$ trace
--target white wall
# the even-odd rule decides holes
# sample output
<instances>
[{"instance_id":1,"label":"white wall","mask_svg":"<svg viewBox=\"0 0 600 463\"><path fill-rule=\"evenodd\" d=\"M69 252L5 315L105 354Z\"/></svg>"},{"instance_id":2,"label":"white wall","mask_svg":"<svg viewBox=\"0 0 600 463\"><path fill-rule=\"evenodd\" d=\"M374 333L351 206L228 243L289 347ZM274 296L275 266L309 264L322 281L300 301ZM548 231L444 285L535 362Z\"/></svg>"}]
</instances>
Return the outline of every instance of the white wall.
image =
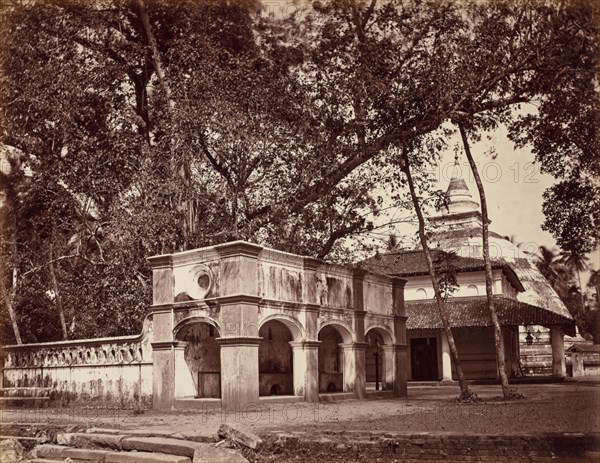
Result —
<instances>
[{"instance_id":1,"label":"white wall","mask_svg":"<svg viewBox=\"0 0 600 463\"><path fill-rule=\"evenodd\" d=\"M457 274L457 282L459 285L458 290L451 295L455 297L485 296L486 292L485 285L485 271L478 271L476 272L466 272ZM424 276L406 277L407 281L405 288L405 300L409 301L413 300L432 299L434 295L431 279L429 275ZM516 293L513 287L506 279L501 270L495 268L493 271L494 280L493 293L499 295L503 295L507 297L515 297ZM423 296L423 290L425 291L426 297Z\"/></svg>"}]
</instances>

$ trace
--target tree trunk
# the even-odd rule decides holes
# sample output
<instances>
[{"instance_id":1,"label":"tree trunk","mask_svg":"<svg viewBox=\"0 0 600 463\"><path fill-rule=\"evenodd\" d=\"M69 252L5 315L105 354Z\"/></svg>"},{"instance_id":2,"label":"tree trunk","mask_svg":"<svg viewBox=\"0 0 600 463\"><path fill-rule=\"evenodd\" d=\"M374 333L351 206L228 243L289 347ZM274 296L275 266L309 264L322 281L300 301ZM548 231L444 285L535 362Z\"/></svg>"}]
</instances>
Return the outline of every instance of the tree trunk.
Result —
<instances>
[{"instance_id":1,"label":"tree trunk","mask_svg":"<svg viewBox=\"0 0 600 463\"><path fill-rule=\"evenodd\" d=\"M504 398L509 398L511 394L506 368L504 345L501 328L495 308L493 294L493 277L489 253L489 241L488 214L486 198L484 188L471 152L467 136L462 124L458 124L466 155L473 173L478 190L481 204L482 220L483 250L483 256L485 268L487 304L493 325L495 347L499 373Z\"/></svg>"},{"instance_id":2,"label":"tree trunk","mask_svg":"<svg viewBox=\"0 0 600 463\"><path fill-rule=\"evenodd\" d=\"M448 341L451 357L454 364L461 392L461 397L468 398L471 394L462 370L461 363L446 312L445 305L441 295L438 280L429 249L425 232L425 222L416 193L410 169L408 156L404 155L404 165L402 169L406 176L414 208L417 215L419 226L419 236L422 248L426 258L437 304L438 312Z\"/></svg>"},{"instance_id":3,"label":"tree trunk","mask_svg":"<svg viewBox=\"0 0 600 463\"><path fill-rule=\"evenodd\" d=\"M576 269L579 284L580 292L581 303L582 313L585 312L585 299L583 285L582 287L581 273L579 269Z\"/></svg>"},{"instance_id":4,"label":"tree trunk","mask_svg":"<svg viewBox=\"0 0 600 463\"><path fill-rule=\"evenodd\" d=\"M148 44L152 52L152 56L153 64L168 103L169 109L173 109L174 103L171 97L171 90L169 85L165 78L164 69L157 42L151 27L150 20L143 0L137 0L137 4L139 12L140 21L141 21Z\"/></svg>"},{"instance_id":5,"label":"tree trunk","mask_svg":"<svg viewBox=\"0 0 600 463\"><path fill-rule=\"evenodd\" d=\"M195 206L193 200L187 197L191 183L191 168L188 160L181 159L178 165L174 155L174 149L175 141L172 133L169 143L170 162L173 173L177 173L183 181L183 187L179 192L177 196L177 203L184 211L183 228L182 226L183 238L182 250L186 250L191 240L191 236L194 232L196 215ZM147 9L144 0L136 0L139 17L149 47L152 53L152 63L155 69L164 93L167 103L167 113L170 120L168 125L173 126L173 111L175 107L175 103L172 97L172 92L171 87L165 73L163 63L157 41L151 25Z\"/></svg>"},{"instance_id":6,"label":"tree trunk","mask_svg":"<svg viewBox=\"0 0 600 463\"><path fill-rule=\"evenodd\" d=\"M63 340L68 340L68 332L60 293L56 276L55 271L53 259L54 234L54 230L53 230L51 239L50 243L49 268L57 309L58 309L61 326L63 336Z\"/></svg>"},{"instance_id":7,"label":"tree trunk","mask_svg":"<svg viewBox=\"0 0 600 463\"><path fill-rule=\"evenodd\" d=\"M20 332L18 325L17 318L13 303L14 301L14 296L16 292L17 276L17 270L18 269L14 268L12 274L12 282L10 291L6 288L6 280L2 274L1 277L0 286L0 290L2 293L2 297L7 308L13 331L15 338L17 344L22 344Z\"/></svg>"}]
</instances>

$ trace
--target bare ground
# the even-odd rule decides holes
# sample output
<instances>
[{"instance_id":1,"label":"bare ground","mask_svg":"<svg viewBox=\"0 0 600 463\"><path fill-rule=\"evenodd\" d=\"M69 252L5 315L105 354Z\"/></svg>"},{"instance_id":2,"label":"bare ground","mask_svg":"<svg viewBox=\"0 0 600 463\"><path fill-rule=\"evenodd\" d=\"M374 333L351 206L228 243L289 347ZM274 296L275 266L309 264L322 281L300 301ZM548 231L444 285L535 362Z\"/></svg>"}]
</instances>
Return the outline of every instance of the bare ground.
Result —
<instances>
[{"instance_id":1,"label":"bare ground","mask_svg":"<svg viewBox=\"0 0 600 463\"><path fill-rule=\"evenodd\" d=\"M459 404L452 401L458 394L458 388L454 386L409 388L409 397L405 399L385 399L361 401L352 400L335 403L310 404L306 403L272 404L261 403L242 409L232 410L225 413L213 406L207 406L200 410L163 412L147 410L142 413L126 410L90 407L26 410L14 409L1 411L0 420L5 428L8 423L23 422L90 427L95 426L102 427L179 432L185 435L213 437L222 422L237 423L258 433L277 430L294 430L317 434L327 431L367 430L500 435L551 432L600 432L600 384L563 383L540 385L520 385L519 390L527 397L522 400L506 402L500 399L500 386L474 386L475 392L486 402L474 404Z\"/></svg>"}]
</instances>

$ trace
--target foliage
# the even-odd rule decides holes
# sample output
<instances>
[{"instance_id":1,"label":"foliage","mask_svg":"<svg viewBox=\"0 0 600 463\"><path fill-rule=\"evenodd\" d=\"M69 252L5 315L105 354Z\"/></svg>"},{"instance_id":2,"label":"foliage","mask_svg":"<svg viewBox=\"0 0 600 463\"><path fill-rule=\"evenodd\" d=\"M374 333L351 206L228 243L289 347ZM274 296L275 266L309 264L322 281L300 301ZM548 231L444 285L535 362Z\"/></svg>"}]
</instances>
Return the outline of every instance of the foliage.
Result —
<instances>
[{"instance_id":1,"label":"foliage","mask_svg":"<svg viewBox=\"0 0 600 463\"><path fill-rule=\"evenodd\" d=\"M3 211L1 289L17 312L26 341L58 338L57 313L62 305L72 337L122 334L138 330L151 295L148 255L178 251L241 238L296 253L347 261L352 252L342 241L370 229L383 200L375 193L380 184L394 185L396 196L403 196L398 153L407 145L423 149L410 160L416 173L437 162L436 147L443 142L443 122L470 115L469 126L487 128L511 120L513 104L542 98L548 109L511 127L516 138L521 132L542 139L538 122L568 115L574 124L586 124L575 112L576 90L563 113L554 93L580 75L577 88L586 88L589 73L578 73L593 66L588 29L575 28L583 18L571 6L500 1L484 5L444 1L320 2L282 19L263 18L255 1L206 2L76 1L48 0L7 7L0 21L3 113L0 120L2 145L16 149L11 173L0 177L7 201ZM588 153L572 155L573 161L589 171ZM414 179L423 195L429 182L419 174ZM17 269L16 286L11 286L12 269ZM51 270L56 274L57 286L52 285Z\"/></svg>"},{"instance_id":2,"label":"foliage","mask_svg":"<svg viewBox=\"0 0 600 463\"><path fill-rule=\"evenodd\" d=\"M583 288L581 288L578 274L586 268L587 259L574 256L570 253L560 253L544 246L540 246L536 264L542 274L552 286L573 317L582 334L591 336L596 344L600 342L600 308L597 297L591 300L587 298ZM587 285L594 288L597 284L597 271L592 271Z\"/></svg>"}]
</instances>

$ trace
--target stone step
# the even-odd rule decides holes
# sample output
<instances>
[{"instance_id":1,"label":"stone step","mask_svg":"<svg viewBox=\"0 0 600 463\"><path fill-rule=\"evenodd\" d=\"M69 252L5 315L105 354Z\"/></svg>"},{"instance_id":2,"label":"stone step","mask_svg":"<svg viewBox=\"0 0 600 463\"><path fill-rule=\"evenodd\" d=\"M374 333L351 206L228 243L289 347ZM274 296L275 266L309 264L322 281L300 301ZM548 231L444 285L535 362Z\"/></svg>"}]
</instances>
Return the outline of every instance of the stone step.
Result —
<instances>
[{"instance_id":1,"label":"stone step","mask_svg":"<svg viewBox=\"0 0 600 463\"><path fill-rule=\"evenodd\" d=\"M40 437L18 436L14 436L0 435L0 440L10 439L25 442L32 442L43 443L47 441L49 439L46 437Z\"/></svg>"},{"instance_id":2,"label":"stone step","mask_svg":"<svg viewBox=\"0 0 600 463\"><path fill-rule=\"evenodd\" d=\"M203 435L197 431L171 431L156 429L123 429L101 428L88 428L85 432L89 434L115 434L131 436L148 437L169 437L200 442L211 442L214 437L214 433L210 433L206 431Z\"/></svg>"},{"instance_id":3,"label":"stone step","mask_svg":"<svg viewBox=\"0 0 600 463\"><path fill-rule=\"evenodd\" d=\"M57 434L57 441L59 445L49 447L39 446L43 454L36 456L53 457L60 456L65 448L75 448L79 450L88 450L87 447L103 447L111 450L98 450L106 453L103 462L133 462L144 457L143 461L153 462L159 460L146 460L145 454L176 456L185 460L160 460L166 463L173 461L189 461L193 459L194 463L247 463L246 459L235 450L220 448L212 444L167 437L155 437L133 436L125 434L88 432L85 433L63 433ZM69 458L86 460L87 453L83 452L77 455L69 454ZM98 455L94 453L98 449L88 449L94 451L90 455L96 459ZM109 429L102 429L106 431L112 431Z\"/></svg>"},{"instance_id":4,"label":"stone step","mask_svg":"<svg viewBox=\"0 0 600 463\"><path fill-rule=\"evenodd\" d=\"M122 452L109 450L77 448L50 444L36 446L32 452L33 459L46 459L63 460L67 459L105 463L191 463L191 458L176 455L153 452Z\"/></svg>"}]
</instances>

